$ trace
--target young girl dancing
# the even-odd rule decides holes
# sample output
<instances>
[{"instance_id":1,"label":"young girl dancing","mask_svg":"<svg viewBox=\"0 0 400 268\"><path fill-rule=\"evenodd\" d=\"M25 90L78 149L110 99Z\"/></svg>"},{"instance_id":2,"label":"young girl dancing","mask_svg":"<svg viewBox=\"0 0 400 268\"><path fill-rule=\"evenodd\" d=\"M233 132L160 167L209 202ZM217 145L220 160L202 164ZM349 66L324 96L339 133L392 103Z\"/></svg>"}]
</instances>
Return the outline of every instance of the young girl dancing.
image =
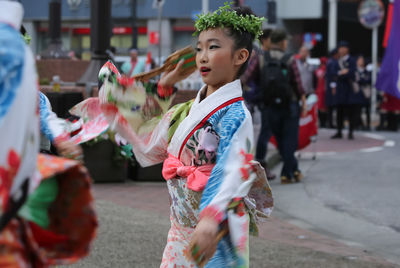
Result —
<instances>
[{"instance_id":1,"label":"young girl dancing","mask_svg":"<svg viewBox=\"0 0 400 268\"><path fill-rule=\"evenodd\" d=\"M103 112L112 127L132 144L135 157L142 166L153 165L164 161L162 174L167 182L170 198L170 214L171 226L162 260L161 267L196 267L196 265L210 267L249 267L248 246L249 222L252 202L246 202L250 190L252 199L264 199L256 204L258 209L268 216L272 208L272 198L265 176L264 170L252 159L253 141L253 129L251 116L243 101L241 84L239 78L244 71L252 48L252 42L261 32L262 19L250 14L244 14L240 8L234 10L227 4L213 13L200 15L195 23L196 31L199 35L196 50L195 61L205 84L195 99L168 109L174 95L173 85L188 75L188 70L194 63L187 57L179 62L174 70L165 73L157 84L139 81L120 76L114 66L107 62L100 72L100 78L104 82L100 97Z\"/></svg>"}]
</instances>

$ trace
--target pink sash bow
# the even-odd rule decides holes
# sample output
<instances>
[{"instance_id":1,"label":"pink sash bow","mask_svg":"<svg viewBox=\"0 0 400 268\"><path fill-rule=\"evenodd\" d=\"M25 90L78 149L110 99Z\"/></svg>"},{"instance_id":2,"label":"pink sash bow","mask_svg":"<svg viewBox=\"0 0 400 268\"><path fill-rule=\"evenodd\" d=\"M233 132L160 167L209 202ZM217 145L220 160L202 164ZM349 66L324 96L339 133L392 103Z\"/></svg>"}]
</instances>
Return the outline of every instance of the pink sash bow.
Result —
<instances>
[{"instance_id":1,"label":"pink sash bow","mask_svg":"<svg viewBox=\"0 0 400 268\"><path fill-rule=\"evenodd\" d=\"M194 191L202 191L205 187L209 178L213 168L216 165L212 164L204 165L196 167L197 166L186 166L177 158L173 155L169 154L168 158L164 162L162 172L163 177L168 180L178 177L187 178L187 187Z\"/></svg>"}]
</instances>

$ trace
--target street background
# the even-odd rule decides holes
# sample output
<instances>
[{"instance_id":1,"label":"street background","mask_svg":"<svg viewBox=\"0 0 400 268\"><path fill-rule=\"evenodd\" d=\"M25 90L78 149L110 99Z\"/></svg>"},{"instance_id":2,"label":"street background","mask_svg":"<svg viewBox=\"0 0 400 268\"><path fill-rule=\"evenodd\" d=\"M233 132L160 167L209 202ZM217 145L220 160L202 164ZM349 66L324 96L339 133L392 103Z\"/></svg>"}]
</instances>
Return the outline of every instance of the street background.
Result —
<instances>
[{"instance_id":1,"label":"street background","mask_svg":"<svg viewBox=\"0 0 400 268\"><path fill-rule=\"evenodd\" d=\"M250 244L250 257L251 267L399 267L400 262L399 201L398 189L400 185L398 159L400 137L395 133L388 132L376 134L357 132L355 141L342 140L333 142L328 138L333 130L321 129L316 143L301 152L300 166L305 175L303 182L296 184L282 185L276 180L270 182L275 200L275 207L271 218L266 222L261 224L259 237L252 237ZM169 203L166 185L162 182L140 182L128 181L124 183L94 184L94 193L100 226L98 236L94 243L90 256L72 267L158 267L161 261L162 253L169 227ZM276 153L272 153L270 161L275 161ZM274 167L275 172L280 170L279 164ZM316 151L316 160L311 159Z\"/></svg>"}]
</instances>

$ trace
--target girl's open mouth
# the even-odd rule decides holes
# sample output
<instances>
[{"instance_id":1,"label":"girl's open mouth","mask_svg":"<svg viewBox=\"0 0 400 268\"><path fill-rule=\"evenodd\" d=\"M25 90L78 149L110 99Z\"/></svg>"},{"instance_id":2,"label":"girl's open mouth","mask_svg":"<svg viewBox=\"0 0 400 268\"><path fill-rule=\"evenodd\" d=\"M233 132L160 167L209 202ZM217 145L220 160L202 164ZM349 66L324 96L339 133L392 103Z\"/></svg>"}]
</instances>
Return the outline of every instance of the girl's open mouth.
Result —
<instances>
[{"instance_id":1,"label":"girl's open mouth","mask_svg":"<svg viewBox=\"0 0 400 268\"><path fill-rule=\"evenodd\" d=\"M200 70L201 75L204 76L208 74L208 73L212 70L206 67L201 67Z\"/></svg>"}]
</instances>

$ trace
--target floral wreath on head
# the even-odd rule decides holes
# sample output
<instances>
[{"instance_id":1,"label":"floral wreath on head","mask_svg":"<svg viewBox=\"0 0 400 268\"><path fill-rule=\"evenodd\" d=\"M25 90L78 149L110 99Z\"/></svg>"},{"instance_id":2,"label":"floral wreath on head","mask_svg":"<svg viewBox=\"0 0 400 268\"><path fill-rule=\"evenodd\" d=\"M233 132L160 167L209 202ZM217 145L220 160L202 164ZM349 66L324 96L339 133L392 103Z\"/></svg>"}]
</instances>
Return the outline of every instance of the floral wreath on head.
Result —
<instances>
[{"instance_id":1,"label":"floral wreath on head","mask_svg":"<svg viewBox=\"0 0 400 268\"><path fill-rule=\"evenodd\" d=\"M197 35L201 32L208 29L213 28L222 27L220 28L228 27L240 32L248 32L253 35L254 35L256 40L262 33L262 23L265 18L263 17L258 17L254 15L240 15L234 10L232 10L231 3L225 2L224 6L218 8L215 12L197 15L197 18L194 25L196 29L194 35Z\"/></svg>"}]
</instances>

